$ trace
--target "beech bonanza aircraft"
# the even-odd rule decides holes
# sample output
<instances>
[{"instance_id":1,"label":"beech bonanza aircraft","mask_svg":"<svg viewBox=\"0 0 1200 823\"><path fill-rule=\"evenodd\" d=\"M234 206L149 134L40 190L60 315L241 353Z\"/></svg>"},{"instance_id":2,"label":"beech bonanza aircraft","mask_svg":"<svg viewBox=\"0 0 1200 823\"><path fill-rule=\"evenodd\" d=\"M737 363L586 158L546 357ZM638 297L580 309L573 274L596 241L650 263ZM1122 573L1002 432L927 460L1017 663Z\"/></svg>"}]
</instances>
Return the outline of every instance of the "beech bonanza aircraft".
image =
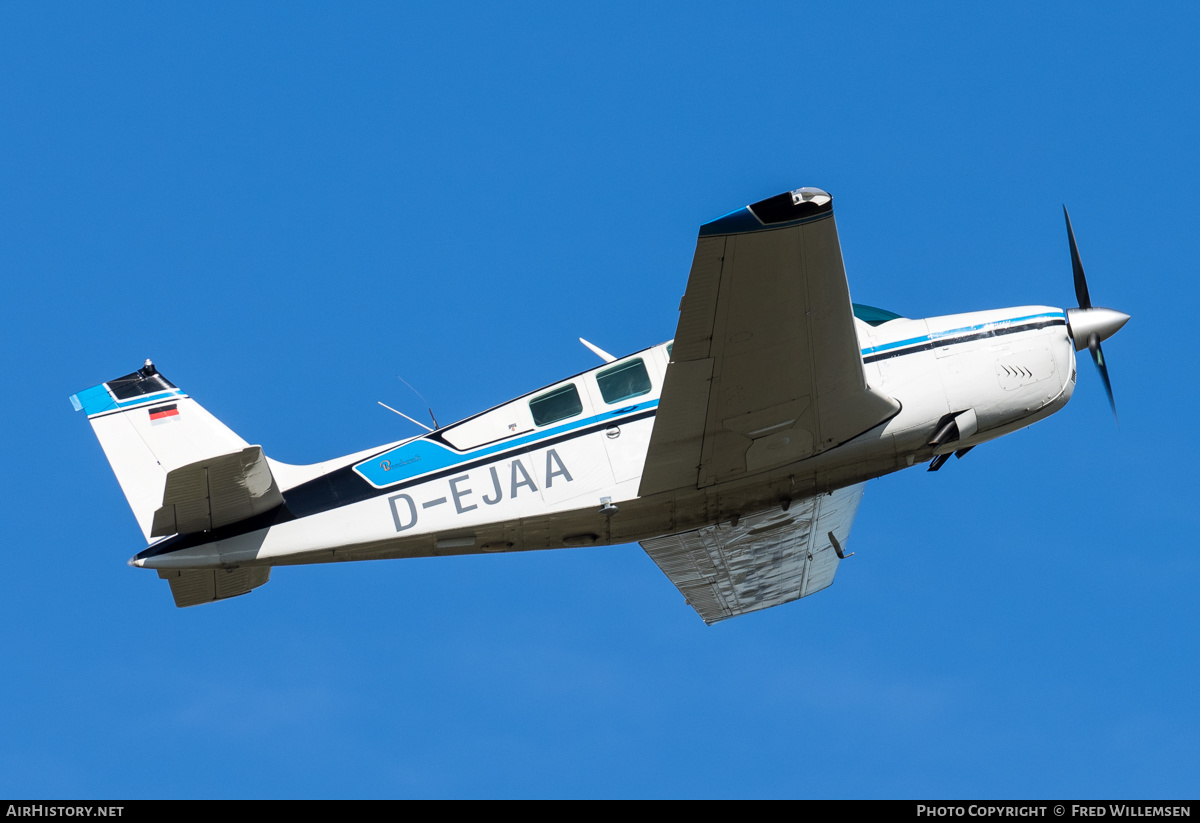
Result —
<instances>
[{"instance_id":1,"label":"beech bonanza aircraft","mask_svg":"<svg viewBox=\"0 0 1200 823\"><path fill-rule=\"evenodd\" d=\"M617 359L595 348L606 364L423 435L310 466L279 464L232 432L147 362L140 370L74 394L72 404L87 415L149 544L129 564L158 571L181 608L243 594L267 582L273 566L638 542L707 623L803 598L832 584L867 480L920 463L938 471L948 458L1047 417L1067 404L1076 382L1075 351L1089 348L1113 404L1101 343L1124 325L1129 315L1092 306L1068 215L1067 224L1079 308L1020 307L914 320L851 303L829 193L803 187L741 208L702 226L674 340Z\"/></svg>"}]
</instances>

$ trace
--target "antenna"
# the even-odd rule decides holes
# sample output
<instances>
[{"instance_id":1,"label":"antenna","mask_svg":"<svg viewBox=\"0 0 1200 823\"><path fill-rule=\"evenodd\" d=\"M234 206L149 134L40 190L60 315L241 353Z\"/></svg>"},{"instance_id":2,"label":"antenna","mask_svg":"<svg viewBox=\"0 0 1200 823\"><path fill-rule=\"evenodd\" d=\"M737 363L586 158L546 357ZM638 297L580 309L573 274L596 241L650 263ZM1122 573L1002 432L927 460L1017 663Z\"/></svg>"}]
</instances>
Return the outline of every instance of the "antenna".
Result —
<instances>
[{"instance_id":1,"label":"antenna","mask_svg":"<svg viewBox=\"0 0 1200 823\"><path fill-rule=\"evenodd\" d=\"M400 376L396 375L397 379L399 380L417 395L427 407L427 410L430 414L435 429L440 427L429 403L415 388Z\"/></svg>"},{"instance_id":2,"label":"antenna","mask_svg":"<svg viewBox=\"0 0 1200 823\"><path fill-rule=\"evenodd\" d=\"M582 344L607 363L613 362L616 358L612 355L581 337L578 339Z\"/></svg>"},{"instance_id":3,"label":"antenna","mask_svg":"<svg viewBox=\"0 0 1200 823\"><path fill-rule=\"evenodd\" d=\"M423 428L428 431L432 432L434 429L430 427L391 407L381 401L377 401L378 404L388 410Z\"/></svg>"}]
</instances>

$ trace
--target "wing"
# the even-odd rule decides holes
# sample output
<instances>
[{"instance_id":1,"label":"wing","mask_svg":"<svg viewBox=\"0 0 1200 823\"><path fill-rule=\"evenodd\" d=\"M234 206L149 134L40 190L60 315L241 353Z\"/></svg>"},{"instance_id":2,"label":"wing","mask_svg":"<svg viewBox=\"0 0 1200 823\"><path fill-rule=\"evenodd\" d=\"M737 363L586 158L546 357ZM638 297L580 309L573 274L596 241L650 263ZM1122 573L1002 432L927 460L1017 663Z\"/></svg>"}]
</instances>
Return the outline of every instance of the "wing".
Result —
<instances>
[{"instance_id":1,"label":"wing","mask_svg":"<svg viewBox=\"0 0 1200 823\"><path fill-rule=\"evenodd\" d=\"M832 585L840 560L837 547L846 543L863 493L863 483L795 502L785 511L779 508L731 522L726 522L683 533L644 541L640 544L707 624L801 598Z\"/></svg>"},{"instance_id":2,"label":"wing","mask_svg":"<svg viewBox=\"0 0 1200 823\"><path fill-rule=\"evenodd\" d=\"M845 442L897 414L900 404L866 385L830 195L818 189L799 189L756 203L702 226L677 328L640 489L641 496L683 488L701 488L799 461Z\"/></svg>"}]
</instances>

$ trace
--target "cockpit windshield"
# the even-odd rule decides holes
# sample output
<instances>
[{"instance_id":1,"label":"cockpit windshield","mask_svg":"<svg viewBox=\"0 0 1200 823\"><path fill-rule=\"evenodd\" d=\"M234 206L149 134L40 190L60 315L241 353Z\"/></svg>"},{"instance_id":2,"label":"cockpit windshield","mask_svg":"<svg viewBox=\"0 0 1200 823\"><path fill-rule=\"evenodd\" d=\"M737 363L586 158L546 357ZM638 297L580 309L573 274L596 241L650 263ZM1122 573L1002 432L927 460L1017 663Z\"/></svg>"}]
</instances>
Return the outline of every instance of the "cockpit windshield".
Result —
<instances>
[{"instance_id":1,"label":"cockpit windshield","mask_svg":"<svg viewBox=\"0 0 1200 823\"><path fill-rule=\"evenodd\" d=\"M895 319L903 319L902 316L886 310L861 304L852 303L853 313L855 317L873 327L878 326Z\"/></svg>"}]
</instances>

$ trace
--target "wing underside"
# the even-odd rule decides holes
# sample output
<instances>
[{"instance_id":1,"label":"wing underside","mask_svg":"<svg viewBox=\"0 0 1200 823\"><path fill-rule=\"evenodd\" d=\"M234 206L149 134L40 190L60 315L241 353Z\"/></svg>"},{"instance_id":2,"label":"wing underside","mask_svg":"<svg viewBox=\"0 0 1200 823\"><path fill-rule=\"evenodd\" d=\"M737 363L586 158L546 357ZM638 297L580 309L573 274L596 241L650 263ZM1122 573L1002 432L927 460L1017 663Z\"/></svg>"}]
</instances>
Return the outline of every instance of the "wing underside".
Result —
<instances>
[{"instance_id":1,"label":"wing underside","mask_svg":"<svg viewBox=\"0 0 1200 823\"><path fill-rule=\"evenodd\" d=\"M830 196L819 189L799 189L749 206L701 227L641 484L641 496L679 489L701 488L794 463L848 441L895 415L900 404L866 384Z\"/></svg>"},{"instance_id":2,"label":"wing underside","mask_svg":"<svg viewBox=\"0 0 1200 823\"><path fill-rule=\"evenodd\" d=\"M838 547L846 543L862 496L864 484L857 484L837 491L793 502L786 512L781 508L687 532L644 541L640 544L708 625L724 619L775 606L812 594L831 585L839 564Z\"/></svg>"}]
</instances>

